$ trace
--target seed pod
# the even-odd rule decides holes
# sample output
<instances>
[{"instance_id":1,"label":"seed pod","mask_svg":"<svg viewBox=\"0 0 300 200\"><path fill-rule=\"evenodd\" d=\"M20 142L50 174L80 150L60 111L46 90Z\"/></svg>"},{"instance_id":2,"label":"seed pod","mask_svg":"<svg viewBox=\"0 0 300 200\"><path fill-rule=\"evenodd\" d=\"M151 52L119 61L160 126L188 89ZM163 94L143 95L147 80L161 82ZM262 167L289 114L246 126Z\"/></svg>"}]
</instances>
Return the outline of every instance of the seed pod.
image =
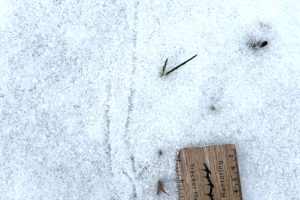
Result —
<instances>
[{"instance_id":1,"label":"seed pod","mask_svg":"<svg viewBox=\"0 0 300 200\"><path fill-rule=\"evenodd\" d=\"M269 42L265 41L259 46L262 47L263 47L267 45L268 43Z\"/></svg>"}]
</instances>

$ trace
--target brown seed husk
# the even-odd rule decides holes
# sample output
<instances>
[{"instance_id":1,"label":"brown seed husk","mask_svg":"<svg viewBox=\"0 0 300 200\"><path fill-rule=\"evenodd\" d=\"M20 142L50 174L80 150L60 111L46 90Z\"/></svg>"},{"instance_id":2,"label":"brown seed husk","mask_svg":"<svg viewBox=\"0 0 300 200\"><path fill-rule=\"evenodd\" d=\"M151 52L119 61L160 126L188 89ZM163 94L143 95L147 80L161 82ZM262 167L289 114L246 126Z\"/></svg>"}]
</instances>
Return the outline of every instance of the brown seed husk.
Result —
<instances>
[{"instance_id":1,"label":"brown seed husk","mask_svg":"<svg viewBox=\"0 0 300 200\"><path fill-rule=\"evenodd\" d=\"M157 196L160 191L161 191L166 194L168 195L164 190L161 182L159 181L158 180L158 185Z\"/></svg>"}]
</instances>

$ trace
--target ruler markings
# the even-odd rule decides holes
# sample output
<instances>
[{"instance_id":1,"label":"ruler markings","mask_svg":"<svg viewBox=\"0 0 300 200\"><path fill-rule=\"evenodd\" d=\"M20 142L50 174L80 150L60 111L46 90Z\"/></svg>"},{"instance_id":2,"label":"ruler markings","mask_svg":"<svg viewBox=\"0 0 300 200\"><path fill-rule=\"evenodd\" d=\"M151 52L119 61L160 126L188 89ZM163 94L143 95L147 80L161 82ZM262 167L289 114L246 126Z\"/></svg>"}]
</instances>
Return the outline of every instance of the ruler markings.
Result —
<instances>
[{"instance_id":1,"label":"ruler markings","mask_svg":"<svg viewBox=\"0 0 300 200\"><path fill-rule=\"evenodd\" d=\"M180 200L216 200L220 199L225 200L243 200L242 195L237 157L235 146L232 144L228 144L224 145L216 145L204 147L194 147L182 149L179 152L176 161L177 184L179 197ZM181 156L184 156L184 162L181 162ZM230 160L235 164L230 164ZM186 177L187 181L184 181Z\"/></svg>"}]
</instances>

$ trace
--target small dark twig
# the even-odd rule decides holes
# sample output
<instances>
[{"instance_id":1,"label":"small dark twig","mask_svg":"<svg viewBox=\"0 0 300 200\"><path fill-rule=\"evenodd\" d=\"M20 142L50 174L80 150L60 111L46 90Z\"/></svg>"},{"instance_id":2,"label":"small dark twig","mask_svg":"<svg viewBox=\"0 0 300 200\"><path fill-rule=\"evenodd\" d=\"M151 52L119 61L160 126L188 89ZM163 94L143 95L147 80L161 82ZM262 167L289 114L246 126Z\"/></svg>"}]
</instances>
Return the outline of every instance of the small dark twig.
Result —
<instances>
[{"instance_id":1,"label":"small dark twig","mask_svg":"<svg viewBox=\"0 0 300 200\"><path fill-rule=\"evenodd\" d=\"M185 64L197 56L196 54L195 56L194 56L188 60L181 64L176 67L170 71L166 73L168 74L165 75L167 75L177 69L181 66Z\"/></svg>"},{"instance_id":2,"label":"small dark twig","mask_svg":"<svg viewBox=\"0 0 300 200\"><path fill-rule=\"evenodd\" d=\"M163 69L161 75L162 77L164 74L164 73L167 63L168 59L167 58L163 67Z\"/></svg>"}]
</instances>

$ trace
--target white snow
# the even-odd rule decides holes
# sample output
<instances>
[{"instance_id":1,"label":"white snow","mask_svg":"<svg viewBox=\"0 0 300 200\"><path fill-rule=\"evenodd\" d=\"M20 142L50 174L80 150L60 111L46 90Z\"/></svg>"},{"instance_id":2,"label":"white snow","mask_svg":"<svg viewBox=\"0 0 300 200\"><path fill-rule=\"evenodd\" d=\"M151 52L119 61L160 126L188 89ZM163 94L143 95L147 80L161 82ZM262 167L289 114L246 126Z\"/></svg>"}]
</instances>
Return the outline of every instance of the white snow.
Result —
<instances>
[{"instance_id":1,"label":"white snow","mask_svg":"<svg viewBox=\"0 0 300 200\"><path fill-rule=\"evenodd\" d=\"M300 199L300 104L299 17L300 1L263 1L259 0L231 1L188 0L176 1L154 1L112 0L108 1L32 0L17 1L13 0L0 0L0 200L19 199L77 199L122 199L177 199L175 164L176 150L185 147L232 143L236 145L238 156L243 196L245 200L276 199ZM167 76L159 77L165 61L168 57L166 72L197 54L198 56ZM258 49L249 48L250 42L268 41L268 45ZM162 183L169 196L163 193L156 194L158 180ZM209 109L213 105L216 111ZM164 153L159 156L159 149Z\"/></svg>"}]
</instances>

